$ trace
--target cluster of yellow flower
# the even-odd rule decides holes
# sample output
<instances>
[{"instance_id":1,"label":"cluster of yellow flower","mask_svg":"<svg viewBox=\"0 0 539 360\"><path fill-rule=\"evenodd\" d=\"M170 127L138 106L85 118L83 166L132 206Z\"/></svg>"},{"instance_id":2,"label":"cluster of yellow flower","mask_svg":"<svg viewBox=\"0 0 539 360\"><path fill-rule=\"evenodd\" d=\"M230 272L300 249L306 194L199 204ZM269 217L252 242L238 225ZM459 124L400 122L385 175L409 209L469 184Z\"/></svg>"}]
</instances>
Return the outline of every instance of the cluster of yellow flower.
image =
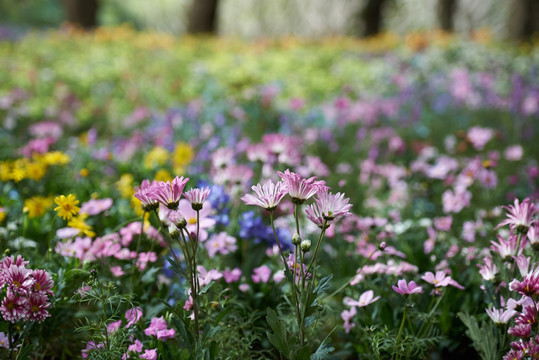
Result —
<instances>
[{"instance_id":1,"label":"cluster of yellow flower","mask_svg":"<svg viewBox=\"0 0 539 360\"><path fill-rule=\"evenodd\" d=\"M64 165L69 163L70 159L69 155L59 151L49 152L43 154L35 154L30 158L19 158L14 160L0 161L0 181L5 182L10 181L19 182L25 179L29 179L37 181L43 178L49 166L58 165Z\"/></svg>"}]
</instances>

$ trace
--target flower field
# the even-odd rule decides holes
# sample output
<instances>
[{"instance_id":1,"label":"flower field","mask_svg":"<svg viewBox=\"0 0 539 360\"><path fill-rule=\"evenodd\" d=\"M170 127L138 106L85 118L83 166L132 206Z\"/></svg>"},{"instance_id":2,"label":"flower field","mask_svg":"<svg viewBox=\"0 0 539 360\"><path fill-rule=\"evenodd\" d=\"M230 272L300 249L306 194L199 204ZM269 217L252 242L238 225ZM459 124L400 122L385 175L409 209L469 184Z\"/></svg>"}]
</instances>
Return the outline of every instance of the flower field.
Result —
<instances>
[{"instance_id":1,"label":"flower field","mask_svg":"<svg viewBox=\"0 0 539 360\"><path fill-rule=\"evenodd\" d=\"M402 38L388 34L369 40L344 38L310 41L293 38L252 42L207 38L181 38L118 27L83 33L70 29L5 37L0 43L0 295L0 359L455 359L531 359L539 357L539 53L536 47L518 48L490 41L486 32L465 40L438 33L417 33Z\"/></svg>"}]
</instances>

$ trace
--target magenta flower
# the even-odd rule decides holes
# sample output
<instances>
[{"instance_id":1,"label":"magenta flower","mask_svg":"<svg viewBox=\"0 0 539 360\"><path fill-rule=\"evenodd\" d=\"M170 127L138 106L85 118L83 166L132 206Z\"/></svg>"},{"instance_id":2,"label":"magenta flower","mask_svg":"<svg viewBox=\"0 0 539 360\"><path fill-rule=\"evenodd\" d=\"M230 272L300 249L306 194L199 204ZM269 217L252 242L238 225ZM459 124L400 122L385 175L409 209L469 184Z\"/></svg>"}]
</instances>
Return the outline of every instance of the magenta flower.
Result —
<instances>
[{"instance_id":1,"label":"magenta flower","mask_svg":"<svg viewBox=\"0 0 539 360\"><path fill-rule=\"evenodd\" d=\"M158 200L154 197L153 193L157 182L150 183L149 180L143 180L140 187L135 187L135 192L134 196L141 201L142 207L144 211L148 212L156 210L159 206Z\"/></svg>"},{"instance_id":2,"label":"magenta flower","mask_svg":"<svg viewBox=\"0 0 539 360\"><path fill-rule=\"evenodd\" d=\"M232 269L234 270L229 270L227 267L223 272L223 276L227 284L228 283L235 282L239 281L240 277L241 277L242 273L241 269L237 268Z\"/></svg>"},{"instance_id":3,"label":"magenta flower","mask_svg":"<svg viewBox=\"0 0 539 360\"><path fill-rule=\"evenodd\" d=\"M343 300L343 303L348 306L355 307L364 307L370 304L376 302L379 298L380 300L380 296L378 296L374 297L374 293L373 290L368 290L361 294L358 300L355 300L349 297L345 297Z\"/></svg>"},{"instance_id":4,"label":"magenta flower","mask_svg":"<svg viewBox=\"0 0 539 360\"><path fill-rule=\"evenodd\" d=\"M506 324L513 317L518 313L516 311L512 309L508 309L504 311L503 309L498 309L493 307L492 309L485 309L488 315L492 320L495 324Z\"/></svg>"},{"instance_id":5,"label":"magenta flower","mask_svg":"<svg viewBox=\"0 0 539 360\"><path fill-rule=\"evenodd\" d=\"M34 284L34 291L39 293L43 293L49 295L53 295L52 289L54 284L54 282L48 272L44 270L37 269L32 271L32 276L35 281Z\"/></svg>"},{"instance_id":6,"label":"magenta flower","mask_svg":"<svg viewBox=\"0 0 539 360\"><path fill-rule=\"evenodd\" d=\"M523 295L527 296L531 296L535 295L539 293L539 271L535 271L530 273L523 277L523 281L514 280L510 282L509 286L510 290L518 292Z\"/></svg>"},{"instance_id":7,"label":"magenta flower","mask_svg":"<svg viewBox=\"0 0 539 360\"><path fill-rule=\"evenodd\" d=\"M132 345L129 345L128 350L127 348L128 353L131 352L138 353L142 352L143 346L142 342L140 340L136 339Z\"/></svg>"},{"instance_id":8,"label":"magenta flower","mask_svg":"<svg viewBox=\"0 0 539 360\"><path fill-rule=\"evenodd\" d=\"M152 360L156 360L157 358L157 351L156 349L153 349L149 350L145 350L144 354L140 355L140 359Z\"/></svg>"},{"instance_id":9,"label":"magenta flower","mask_svg":"<svg viewBox=\"0 0 539 360\"><path fill-rule=\"evenodd\" d=\"M31 291L35 281L32 276L32 269L27 269L21 266L12 265L6 270L4 270L4 274L5 284L13 291L25 295Z\"/></svg>"},{"instance_id":10,"label":"magenta flower","mask_svg":"<svg viewBox=\"0 0 539 360\"><path fill-rule=\"evenodd\" d=\"M158 182L153 186L153 190L151 193L152 197L168 208L170 209L177 210L183 190L186 184L189 180L189 178L180 177L180 178L176 176L172 181L162 182Z\"/></svg>"},{"instance_id":11,"label":"magenta flower","mask_svg":"<svg viewBox=\"0 0 539 360\"><path fill-rule=\"evenodd\" d=\"M194 210L198 210L202 209L205 201L210 193L210 188L206 187L201 189L197 188L191 189L183 194L184 197L190 202L193 209Z\"/></svg>"},{"instance_id":12,"label":"magenta flower","mask_svg":"<svg viewBox=\"0 0 539 360\"><path fill-rule=\"evenodd\" d=\"M121 326L122 321L120 320L113 322L107 325L107 334L112 334L118 330Z\"/></svg>"},{"instance_id":13,"label":"magenta flower","mask_svg":"<svg viewBox=\"0 0 539 360\"><path fill-rule=\"evenodd\" d=\"M143 331L148 336L152 335L157 337L157 339L163 341L170 338L173 338L176 334L173 328L167 330L167 323L164 319L164 317L155 317L151 319L150 326Z\"/></svg>"},{"instance_id":14,"label":"magenta flower","mask_svg":"<svg viewBox=\"0 0 539 360\"><path fill-rule=\"evenodd\" d=\"M495 229L508 224L513 231L520 232L524 234L528 231L529 227L533 225L534 221L534 216L537 211L535 204L531 202L529 198L527 198L520 204L518 199L514 199L514 205L504 206L508 213L506 219L497 225Z\"/></svg>"},{"instance_id":15,"label":"magenta flower","mask_svg":"<svg viewBox=\"0 0 539 360\"><path fill-rule=\"evenodd\" d=\"M245 194L241 199L245 204L249 205L253 205L261 207L268 211L273 211L277 206L282 199L287 193L287 188L284 182L278 182L274 184L271 180L267 180L263 185L257 184L256 186L252 186L252 190L256 193L256 196L249 194Z\"/></svg>"},{"instance_id":16,"label":"magenta flower","mask_svg":"<svg viewBox=\"0 0 539 360\"><path fill-rule=\"evenodd\" d=\"M531 330L531 325L529 324L518 324L513 327L509 328L508 333L511 335L518 337L522 337L526 338L530 336Z\"/></svg>"},{"instance_id":17,"label":"magenta flower","mask_svg":"<svg viewBox=\"0 0 539 360\"><path fill-rule=\"evenodd\" d=\"M285 184L288 190L288 193L292 199L292 203L301 204L316 194L321 188L326 187L325 181L317 181L315 176L308 179L304 179L298 174L291 172L287 169L284 173L278 172L279 175Z\"/></svg>"},{"instance_id":18,"label":"magenta flower","mask_svg":"<svg viewBox=\"0 0 539 360\"><path fill-rule=\"evenodd\" d=\"M417 285L414 281L411 281L407 284L405 279L401 279L402 280L399 280L397 286L392 286L393 290L402 295L406 295L418 293L422 293L423 291L422 287L418 286Z\"/></svg>"},{"instance_id":19,"label":"magenta flower","mask_svg":"<svg viewBox=\"0 0 539 360\"><path fill-rule=\"evenodd\" d=\"M515 319L515 323L518 324L535 324L538 322L537 315L537 311L535 305L526 305L528 306L524 306L524 309L522 313Z\"/></svg>"},{"instance_id":20,"label":"magenta flower","mask_svg":"<svg viewBox=\"0 0 539 360\"><path fill-rule=\"evenodd\" d=\"M125 327L128 328L132 325L136 323L142 318L143 312L141 308L139 307L134 307L134 308L127 310L125 314L125 317L128 322Z\"/></svg>"}]
</instances>

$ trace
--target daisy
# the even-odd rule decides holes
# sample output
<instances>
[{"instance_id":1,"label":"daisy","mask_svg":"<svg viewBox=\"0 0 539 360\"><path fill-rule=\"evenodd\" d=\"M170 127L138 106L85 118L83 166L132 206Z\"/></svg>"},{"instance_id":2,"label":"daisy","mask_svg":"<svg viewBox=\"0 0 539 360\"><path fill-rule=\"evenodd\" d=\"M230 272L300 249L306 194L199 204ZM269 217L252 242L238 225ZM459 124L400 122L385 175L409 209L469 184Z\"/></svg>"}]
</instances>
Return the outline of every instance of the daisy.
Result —
<instances>
[{"instance_id":1,"label":"daisy","mask_svg":"<svg viewBox=\"0 0 539 360\"><path fill-rule=\"evenodd\" d=\"M162 182L158 182L153 186L153 190L151 192L151 196L162 204L168 208L173 210L177 209L184 188L189 179L190 178L178 177L176 176L172 181Z\"/></svg>"},{"instance_id":2,"label":"daisy","mask_svg":"<svg viewBox=\"0 0 539 360\"><path fill-rule=\"evenodd\" d=\"M48 298L46 295L38 293L32 293L27 297L26 308L26 313L29 321L36 321L40 323L44 321L47 317L51 316L47 310L52 305L48 302Z\"/></svg>"},{"instance_id":3,"label":"daisy","mask_svg":"<svg viewBox=\"0 0 539 360\"><path fill-rule=\"evenodd\" d=\"M518 313L514 309L509 309L504 311L503 309L498 309L493 307L492 309L485 309L485 310L490 318L492 319L495 324L506 324L513 317Z\"/></svg>"},{"instance_id":4,"label":"daisy","mask_svg":"<svg viewBox=\"0 0 539 360\"><path fill-rule=\"evenodd\" d=\"M190 202L193 209L194 210L201 210L203 207L203 205L207 198L210 193L210 188L206 187L205 187L201 189L197 188L191 189L183 194L184 197Z\"/></svg>"},{"instance_id":5,"label":"daisy","mask_svg":"<svg viewBox=\"0 0 539 360\"><path fill-rule=\"evenodd\" d=\"M534 216L536 212L535 204L531 202L529 198L527 198L520 204L518 199L515 198L514 205L504 206L503 208L507 210L508 214L506 219L499 224L495 229L505 225L509 225L512 230L525 234L528 230L534 223Z\"/></svg>"},{"instance_id":6,"label":"daisy","mask_svg":"<svg viewBox=\"0 0 539 360\"><path fill-rule=\"evenodd\" d=\"M402 295L406 295L418 293L422 293L423 291L422 287L418 286L417 285L414 281L411 281L407 284L405 279L401 279L402 280L399 280L397 286L392 286L393 290Z\"/></svg>"},{"instance_id":7,"label":"daisy","mask_svg":"<svg viewBox=\"0 0 539 360\"><path fill-rule=\"evenodd\" d=\"M258 195L256 196L250 194L246 194L240 199L248 205L255 205L263 208L268 211L273 211L277 206L282 199L286 194L288 190L284 182L278 182L274 184L271 180L267 180L263 185L257 184L256 186L252 186L252 190Z\"/></svg>"},{"instance_id":8,"label":"daisy","mask_svg":"<svg viewBox=\"0 0 539 360\"><path fill-rule=\"evenodd\" d=\"M343 303L348 306L355 307L364 307L370 304L376 302L379 298L380 300L380 296L378 296L374 297L374 293L373 290L367 290L360 296L358 300L355 300L349 297L345 297L343 300Z\"/></svg>"},{"instance_id":9,"label":"daisy","mask_svg":"<svg viewBox=\"0 0 539 360\"><path fill-rule=\"evenodd\" d=\"M315 176L308 179L304 179L298 174L291 172L287 169L284 173L282 172L278 172L279 175L288 188L288 193L292 199L292 202L296 204L301 204L311 197L315 195L321 188L326 186L324 181L317 181Z\"/></svg>"}]
</instances>

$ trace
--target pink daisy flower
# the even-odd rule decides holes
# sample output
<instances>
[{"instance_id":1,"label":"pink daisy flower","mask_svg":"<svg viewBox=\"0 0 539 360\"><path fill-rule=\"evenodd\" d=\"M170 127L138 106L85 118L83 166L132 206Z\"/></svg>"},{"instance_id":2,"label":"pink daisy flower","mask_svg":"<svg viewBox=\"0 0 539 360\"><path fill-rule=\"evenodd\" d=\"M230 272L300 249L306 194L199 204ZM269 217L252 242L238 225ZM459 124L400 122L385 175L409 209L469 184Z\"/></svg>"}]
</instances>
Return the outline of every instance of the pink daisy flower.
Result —
<instances>
[{"instance_id":1,"label":"pink daisy flower","mask_svg":"<svg viewBox=\"0 0 539 360\"><path fill-rule=\"evenodd\" d=\"M170 209L177 210L183 190L186 184L189 180L189 178L179 177L176 176L172 181L162 182L158 182L153 186L152 197Z\"/></svg>"},{"instance_id":2,"label":"pink daisy flower","mask_svg":"<svg viewBox=\"0 0 539 360\"><path fill-rule=\"evenodd\" d=\"M284 173L279 171L278 174L281 178L285 184L288 190L288 193L292 199L292 202L296 204L301 204L316 194L322 187L326 187L325 181L317 181L315 176L308 179L304 179L298 174L291 172L287 169Z\"/></svg>"},{"instance_id":3,"label":"pink daisy flower","mask_svg":"<svg viewBox=\"0 0 539 360\"><path fill-rule=\"evenodd\" d=\"M407 284L405 279L402 279L398 281L397 286L392 286L393 290L398 293L402 295L406 295L418 293L422 293L423 291L422 287L418 286L417 285L413 280L408 283Z\"/></svg>"},{"instance_id":4,"label":"pink daisy flower","mask_svg":"<svg viewBox=\"0 0 539 360\"><path fill-rule=\"evenodd\" d=\"M152 360L156 360L157 358L157 350L155 349L151 349L149 350L145 350L144 354L140 355L140 359Z\"/></svg>"},{"instance_id":5,"label":"pink daisy flower","mask_svg":"<svg viewBox=\"0 0 539 360\"><path fill-rule=\"evenodd\" d=\"M535 221L534 216L536 212L535 204L531 202L529 198L527 198L520 204L518 199L515 198L514 205L504 206L508 213L507 218L498 225L495 229L505 225L509 225L512 230L525 234Z\"/></svg>"},{"instance_id":6,"label":"pink daisy flower","mask_svg":"<svg viewBox=\"0 0 539 360\"><path fill-rule=\"evenodd\" d=\"M206 187L201 189L197 188L191 189L183 194L184 197L190 202L193 209L194 210L198 210L202 209L205 201L210 193L210 188Z\"/></svg>"},{"instance_id":7,"label":"pink daisy flower","mask_svg":"<svg viewBox=\"0 0 539 360\"><path fill-rule=\"evenodd\" d=\"M432 272L429 272L425 273L422 277L423 280L429 283L434 285L436 287L445 287L449 285L451 281L451 277L446 275L443 271L437 271L435 276Z\"/></svg>"},{"instance_id":8,"label":"pink daisy flower","mask_svg":"<svg viewBox=\"0 0 539 360\"><path fill-rule=\"evenodd\" d=\"M334 219L344 216L348 216L352 214L349 211L352 206L349 202L349 198L344 199L344 194L339 193L335 194L328 192L328 188L321 188L317 194L317 198L315 198L315 203L308 206L305 210L305 212L308 218L319 227L323 228L326 224L326 228Z\"/></svg>"},{"instance_id":9,"label":"pink daisy flower","mask_svg":"<svg viewBox=\"0 0 539 360\"><path fill-rule=\"evenodd\" d=\"M252 190L256 193L256 196L250 194L246 194L240 199L248 205L255 205L263 208L268 211L274 210L282 199L286 194L288 190L284 182L277 182L275 185L271 180L267 180L263 185L257 184L256 186L252 186Z\"/></svg>"},{"instance_id":10,"label":"pink daisy flower","mask_svg":"<svg viewBox=\"0 0 539 360\"><path fill-rule=\"evenodd\" d=\"M193 210L192 206L187 199L180 199L179 204L177 212L185 219L186 223L186 228L189 233L195 236L197 231L197 211ZM210 203L206 203L206 205L202 209L198 211L198 220L199 224L198 228L199 232L199 241L204 242L208 238L208 234L207 230L213 227L216 223L215 219L211 218L212 207Z\"/></svg>"},{"instance_id":11,"label":"pink daisy flower","mask_svg":"<svg viewBox=\"0 0 539 360\"><path fill-rule=\"evenodd\" d=\"M24 295L31 291L35 281L32 277L32 269L27 269L21 266L12 265L8 269L4 271L5 277L5 284L13 291Z\"/></svg>"},{"instance_id":12,"label":"pink daisy flower","mask_svg":"<svg viewBox=\"0 0 539 360\"><path fill-rule=\"evenodd\" d=\"M135 192L134 196L141 201L143 210L147 212L154 211L159 207L159 203L157 199L153 197L153 192L157 182L150 183L149 180L143 180L140 187L135 187Z\"/></svg>"},{"instance_id":13,"label":"pink daisy flower","mask_svg":"<svg viewBox=\"0 0 539 360\"><path fill-rule=\"evenodd\" d=\"M132 325L138 322L142 317L143 313L141 308L139 307L134 307L134 308L127 310L125 314L125 317L128 322L126 326L126 328L128 328Z\"/></svg>"},{"instance_id":14,"label":"pink daisy flower","mask_svg":"<svg viewBox=\"0 0 539 360\"><path fill-rule=\"evenodd\" d=\"M515 310L511 309L506 310L494 308L494 307L491 309L485 309L488 315L492 320L495 324L506 324L513 317L518 313Z\"/></svg>"}]
</instances>

